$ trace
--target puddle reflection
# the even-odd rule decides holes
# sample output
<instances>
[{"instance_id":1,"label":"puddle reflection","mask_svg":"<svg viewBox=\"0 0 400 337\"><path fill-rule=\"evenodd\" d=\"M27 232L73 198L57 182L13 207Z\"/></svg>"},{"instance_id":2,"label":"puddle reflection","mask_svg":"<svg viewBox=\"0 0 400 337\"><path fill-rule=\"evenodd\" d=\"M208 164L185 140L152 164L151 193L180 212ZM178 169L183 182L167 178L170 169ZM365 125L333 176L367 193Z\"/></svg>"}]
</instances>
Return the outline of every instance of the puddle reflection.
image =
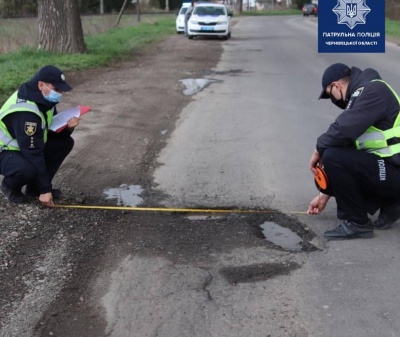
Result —
<instances>
[{"instance_id":1,"label":"puddle reflection","mask_svg":"<svg viewBox=\"0 0 400 337\"><path fill-rule=\"evenodd\" d=\"M138 206L144 200L138 196L143 192L142 186L137 185L131 185L123 184L118 188L111 188L102 192L107 195L107 199L117 199L117 206L133 206L131 207Z\"/></svg>"},{"instance_id":2,"label":"puddle reflection","mask_svg":"<svg viewBox=\"0 0 400 337\"><path fill-rule=\"evenodd\" d=\"M183 92L184 95L193 95L199 92L205 88L209 84L217 82L216 80L205 79L201 78L196 79L194 78L190 78L181 80L180 81L186 88Z\"/></svg>"},{"instance_id":3,"label":"puddle reflection","mask_svg":"<svg viewBox=\"0 0 400 337\"><path fill-rule=\"evenodd\" d=\"M275 223L271 222L266 222L260 226L266 239L271 242L279 246L284 249L294 251L300 251L302 248L301 243L304 241L298 235L287 228L282 227Z\"/></svg>"}]
</instances>

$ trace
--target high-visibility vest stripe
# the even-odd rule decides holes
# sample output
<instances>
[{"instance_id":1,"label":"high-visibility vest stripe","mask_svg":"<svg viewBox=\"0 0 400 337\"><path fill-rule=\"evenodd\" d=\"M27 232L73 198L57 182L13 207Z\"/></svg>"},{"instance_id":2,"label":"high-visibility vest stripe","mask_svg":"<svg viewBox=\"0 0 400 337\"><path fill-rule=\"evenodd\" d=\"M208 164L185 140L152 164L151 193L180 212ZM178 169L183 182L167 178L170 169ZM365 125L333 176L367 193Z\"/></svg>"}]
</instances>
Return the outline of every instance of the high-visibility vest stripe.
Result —
<instances>
[{"instance_id":1,"label":"high-visibility vest stripe","mask_svg":"<svg viewBox=\"0 0 400 337\"><path fill-rule=\"evenodd\" d=\"M394 138L400 138L400 110L395 121L393 127L387 130L381 130L373 126L371 126L360 136L356 139L355 144L357 149L376 154L380 157L389 157L394 155L400 153L400 144L388 145L387 140ZM396 98L400 106L400 98L397 94L389 84L382 80L372 80L375 81L379 81L385 84L389 88Z\"/></svg>"},{"instance_id":2,"label":"high-visibility vest stripe","mask_svg":"<svg viewBox=\"0 0 400 337\"><path fill-rule=\"evenodd\" d=\"M47 140L47 130L45 117L34 102L26 101L18 103L11 103L17 101L17 92L15 92L5 103L0 111L0 150L5 149L10 150L14 150L19 151L20 149L17 140L12 137L8 131L2 119L6 116L12 113L20 111L26 111L31 112L37 115L41 120L41 126L44 131L44 142L48 141ZM52 109L46 113L49 125L51 123L53 115L54 110Z\"/></svg>"}]
</instances>

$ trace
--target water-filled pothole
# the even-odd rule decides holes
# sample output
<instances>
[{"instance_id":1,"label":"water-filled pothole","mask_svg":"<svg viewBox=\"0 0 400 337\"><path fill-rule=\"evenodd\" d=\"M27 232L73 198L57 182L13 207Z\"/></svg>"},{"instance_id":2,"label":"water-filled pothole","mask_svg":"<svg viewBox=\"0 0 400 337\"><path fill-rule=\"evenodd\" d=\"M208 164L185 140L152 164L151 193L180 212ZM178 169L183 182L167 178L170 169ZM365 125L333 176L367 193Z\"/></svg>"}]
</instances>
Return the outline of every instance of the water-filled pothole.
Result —
<instances>
[{"instance_id":1,"label":"water-filled pothole","mask_svg":"<svg viewBox=\"0 0 400 337\"><path fill-rule=\"evenodd\" d=\"M260 226L262 230L263 234L267 240L279 246L284 249L294 251L299 251L302 249L302 245L303 239L295 233L289 229L278 225L278 224L271 222L266 222Z\"/></svg>"},{"instance_id":2,"label":"water-filled pothole","mask_svg":"<svg viewBox=\"0 0 400 337\"><path fill-rule=\"evenodd\" d=\"M117 205L119 206L123 205L124 206L131 206L133 207L138 205L143 202L143 199L139 196L143 191L142 187L138 185L131 185L123 184L116 188L111 188L102 192L107 195L107 199L117 199Z\"/></svg>"},{"instance_id":3,"label":"water-filled pothole","mask_svg":"<svg viewBox=\"0 0 400 337\"><path fill-rule=\"evenodd\" d=\"M186 88L183 92L184 95L193 95L199 92L212 83L219 82L216 80L200 78L190 78L186 79L179 80Z\"/></svg>"}]
</instances>

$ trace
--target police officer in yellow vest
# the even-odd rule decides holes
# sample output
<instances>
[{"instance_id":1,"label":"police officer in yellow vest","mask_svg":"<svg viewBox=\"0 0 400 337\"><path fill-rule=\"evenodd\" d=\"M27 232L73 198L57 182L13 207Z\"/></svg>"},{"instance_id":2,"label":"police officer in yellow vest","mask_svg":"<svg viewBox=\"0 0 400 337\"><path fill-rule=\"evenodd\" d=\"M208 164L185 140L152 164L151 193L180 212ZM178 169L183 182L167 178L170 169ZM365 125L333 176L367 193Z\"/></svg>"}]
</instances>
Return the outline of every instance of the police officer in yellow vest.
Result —
<instances>
[{"instance_id":1,"label":"police officer in yellow vest","mask_svg":"<svg viewBox=\"0 0 400 337\"><path fill-rule=\"evenodd\" d=\"M22 85L6 102L0 109L0 174L4 176L1 185L1 190L11 203L23 203L29 201L30 197L37 197L44 206L53 206L53 200L61 197L61 191L52 188L52 180L64 160L73 148L74 142L71 136L72 131L79 123L79 118L74 117L68 121L68 127L59 133L55 133L48 130L53 117L57 113L56 106L64 92L70 91L72 87L66 82L63 72L55 66L49 65L41 68L32 79ZM26 186L24 195L22 191L24 186Z\"/></svg>"},{"instance_id":2,"label":"police officer in yellow vest","mask_svg":"<svg viewBox=\"0 0 400 337\"><path fill-rule=\"evenodd\" d=\"M335 197L337 205L337 218L342 221L339 226L324 233L325 238L329 240L364 238L372 238L374 229L387 229L400 218L400 98L389 84L383 81L377 71L370 68L363 70L337 62L326 69L322 78L322 90L319 99L331 99L333 104L344 110L322 135L317 140L316 148L311 156L310 167L312 173L316 174L316 166L323 168L328 178L328 187L312 200L308 210L308 214L319 214L325 207L331 196ZM379 211L378 217L373 223L369 216Z\"/></svg>"}]
</instances>

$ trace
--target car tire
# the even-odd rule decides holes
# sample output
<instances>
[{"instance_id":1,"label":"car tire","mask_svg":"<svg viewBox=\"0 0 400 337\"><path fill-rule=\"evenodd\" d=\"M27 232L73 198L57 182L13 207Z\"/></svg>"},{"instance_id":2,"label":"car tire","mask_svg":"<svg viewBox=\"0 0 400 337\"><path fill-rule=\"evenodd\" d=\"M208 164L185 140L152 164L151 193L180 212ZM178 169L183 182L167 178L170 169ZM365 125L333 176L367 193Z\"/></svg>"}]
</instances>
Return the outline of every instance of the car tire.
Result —
<instances>
[{"instance_id":1,"label":"car tire","mask_svg":"<svg viewBox=\"0 0 400 337\"><path fill-rule=\"evenodd\" d=\"M191 39L189 40L193 39L194 36L190 35L188 35L188 39Z\"/></svg>"}]
</instances>

